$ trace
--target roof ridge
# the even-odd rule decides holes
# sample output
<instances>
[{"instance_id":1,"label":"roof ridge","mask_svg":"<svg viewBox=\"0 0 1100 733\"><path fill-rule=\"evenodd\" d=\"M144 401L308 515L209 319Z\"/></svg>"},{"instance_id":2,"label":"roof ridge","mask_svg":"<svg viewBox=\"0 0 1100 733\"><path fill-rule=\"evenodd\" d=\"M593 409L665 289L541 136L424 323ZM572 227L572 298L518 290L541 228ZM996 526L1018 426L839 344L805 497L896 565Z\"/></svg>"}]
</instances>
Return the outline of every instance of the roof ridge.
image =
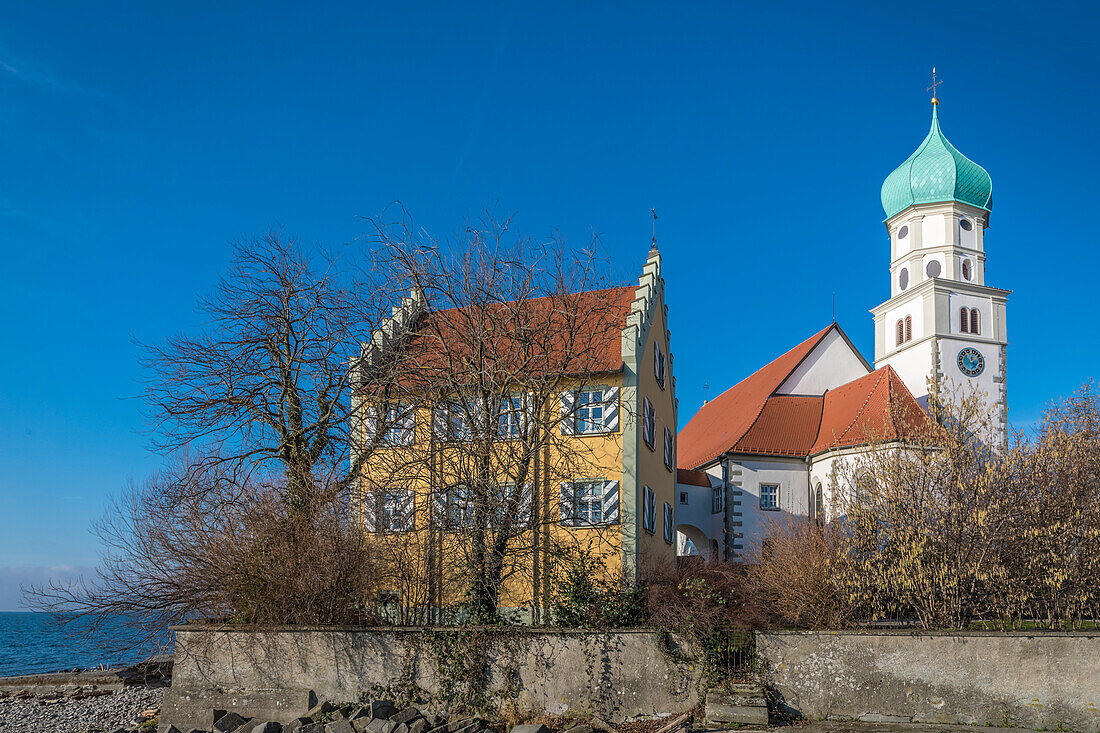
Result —
<instances>
[{"instance_id":1,"label":"roof ridge","mask_svg":"<svg viewBox=\"0 0 1100 733\"><path fill-rule=\"evenodd\" d=\"M776 386L771 390L761 403L755 415L738 438L731 443L731 447L741 441L752 429L761 416L769 400L773 397L777 397L776 391L783 385L821 342L827 332L835 325L835 321L817 334L816 338L804 354L778 382ZM794 350L814 337L812 335L809 339L794 347L762 367L758 372L766 368L782 357Z\"/></svg>"}]
</instances>

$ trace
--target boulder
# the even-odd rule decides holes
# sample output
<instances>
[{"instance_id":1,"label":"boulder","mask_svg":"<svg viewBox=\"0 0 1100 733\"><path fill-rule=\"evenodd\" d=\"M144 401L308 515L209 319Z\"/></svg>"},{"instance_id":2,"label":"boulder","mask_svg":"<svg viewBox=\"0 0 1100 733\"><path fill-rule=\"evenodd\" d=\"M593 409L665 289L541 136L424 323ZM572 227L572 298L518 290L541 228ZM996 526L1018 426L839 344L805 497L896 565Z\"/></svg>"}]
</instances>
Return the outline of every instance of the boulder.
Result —
<instances>
[{"instance_id":1,"label":"boulder","mask_svg":"<svg viewBox=\"0 0 1100 733\"><path fill-rule=\"evenodd\" d=\"M372 717L379 718L388 718L396 712L395 704L391 701L385 700L373 700L365 707L369 707Z\"/></svg>"},{"instance_id":2,"label":"boulder","mask_svg":"<svg viewBox=\"0 0 1100 733\"><path fill-rule=\"evenodd\" d=\"M383 718L375 717L370 720L366 728L372 733L389 733L387 726L392 727L393 724L389 721Z\"/></svg>"},{"instance_id":3,"label":"boulder","mask_svg":"<svg viewBox=\"0 0 1100 733\"><path fill-rule=\"evenodd\" d=\"M511 729L511 733L549 733L549 730L543 724L524 724L515 726Z\"/></svg>"},{"instance_id":4,"label":"boulder","mask_svg":"<svg viewBox=\"0 0 1100 733\"><path fill-rule=\"evenodd\" d=\"M424 718L419 718L408 724L408 733L426 733L430 727L428 721Z\"/></svg>"},{"instance_id":5,"label":"boulder","mask_svg":"<svg viewBox=\"0 0 1100 733\"><path fill-rule=\"evenodd\" d=\"M392 722L399 723L409 723L418 718L422 717L421 712L415 707L410 706L388 717Z\"/></svg>"},{"instance_id":6,"label":"boulder","mask_svg":"<svg viewBox=\"0 0 1100 733\"><path fill-rule=\"evenodd\" d=\"M228 712L218 718L214 725L214 730L218 733L233 733L243 727L250 720L241 716L235 712Z\"/></svg>"},{"instance_id":7,"label":"boulder","mask_svg":"<svg viewBox=\"0 0 1100 733\"><path fill-rule=\"evenodd\" d=\"M325 727L325 733L356 733L350 722L345 719L341 719L328 723Z\"/></svg>"},{"instance_id":8,"label":"boulder","mask_svg":"<svg viewBox=\"0 0 1100 733\"><path fill-rule=\"evenodd\" d=\"M337 709L337 706L332 702L327 700L317 704L307 712L305 717L310 718L315 721L323 717L328 715Z\"/></svg>"},{"instance_id":9,"label":"boulder","mask_svg":"<svg viewBox=\"0 0 1100 733\"><path fill-rule=\"evenodd\" d=\"M256 725L251 729L251 733L282 733L283 727L278 722L268 721Z\"/></svg>"}]
</instances>

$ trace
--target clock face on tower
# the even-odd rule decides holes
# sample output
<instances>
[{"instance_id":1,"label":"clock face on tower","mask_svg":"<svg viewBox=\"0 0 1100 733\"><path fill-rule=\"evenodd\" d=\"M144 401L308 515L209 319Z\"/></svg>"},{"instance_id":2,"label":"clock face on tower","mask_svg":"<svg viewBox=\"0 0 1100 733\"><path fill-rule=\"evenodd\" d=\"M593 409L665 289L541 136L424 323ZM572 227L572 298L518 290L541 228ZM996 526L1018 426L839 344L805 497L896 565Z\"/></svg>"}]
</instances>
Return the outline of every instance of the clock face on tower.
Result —
<instances>
[{"instance_id":1,"label":"clock face on tower","mask_svg":"<svg viewBox=\"0 0 1100 733\"><path fill-rule=\"evenodd\" d=\"M984 358L980 352L973 348L968 347L963 349L958 353L957 362L959 368L962 373L971 377L975 377L981 374L984 369Z\"/></svg>"}]
</instances>

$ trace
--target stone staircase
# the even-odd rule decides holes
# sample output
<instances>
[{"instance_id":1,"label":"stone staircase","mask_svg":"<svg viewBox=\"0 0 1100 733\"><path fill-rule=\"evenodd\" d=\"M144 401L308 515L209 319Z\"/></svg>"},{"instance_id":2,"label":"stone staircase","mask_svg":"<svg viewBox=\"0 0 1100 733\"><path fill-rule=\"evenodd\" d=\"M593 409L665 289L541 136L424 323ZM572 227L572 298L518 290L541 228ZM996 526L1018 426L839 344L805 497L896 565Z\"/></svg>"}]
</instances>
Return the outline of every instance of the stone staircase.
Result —
<instances>
[{"instance_id":1,"label":"stone staircase","mask_svg":"<svg viewBox=\"0 0 1100 733\"><path fill-rule=\"evenodd\" d=\"M708 727L720 727L734 724L767 726L769 719L767 703L763 687L757 684L729 684L722 688L712 690L707 693L705 707L705 720Z\"/></svg>"}]
</instances>

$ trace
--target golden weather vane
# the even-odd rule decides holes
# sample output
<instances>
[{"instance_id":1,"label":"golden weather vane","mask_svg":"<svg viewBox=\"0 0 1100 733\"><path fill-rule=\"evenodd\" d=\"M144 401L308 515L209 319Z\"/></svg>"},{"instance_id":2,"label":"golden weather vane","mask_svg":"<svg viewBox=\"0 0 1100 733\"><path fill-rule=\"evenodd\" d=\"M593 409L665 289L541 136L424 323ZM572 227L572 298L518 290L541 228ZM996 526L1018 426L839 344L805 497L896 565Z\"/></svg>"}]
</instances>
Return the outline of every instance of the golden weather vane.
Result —
<instances>
[{"instance_id":1,"label":"golden weather vane","mask_svg":"<svg viewBox=\"0 0 1100 733\"><path fill-rule=\"evenodd\" d=\"M927 88L927 91L931 91L933 96L932 95L931 103L934 105L938 105L938 99L936 96L936 88L944 82L941 80L937 82L936 75L936 69L937 68L933 67L932 72L933 84Z\"/></svg>"}]
</instances>

